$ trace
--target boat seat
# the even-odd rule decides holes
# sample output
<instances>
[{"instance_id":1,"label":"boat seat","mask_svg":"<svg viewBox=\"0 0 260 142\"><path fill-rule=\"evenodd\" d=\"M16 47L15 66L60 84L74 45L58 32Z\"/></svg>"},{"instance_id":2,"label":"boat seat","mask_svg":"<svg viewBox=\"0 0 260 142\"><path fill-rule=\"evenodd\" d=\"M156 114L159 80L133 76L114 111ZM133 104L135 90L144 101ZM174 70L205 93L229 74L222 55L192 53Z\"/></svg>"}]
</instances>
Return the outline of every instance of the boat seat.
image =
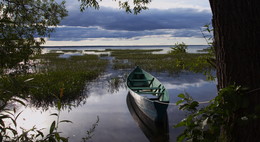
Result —
<instances>
[{"instance_id":1,"label":"boat seat","mask_svg":"<svg viewBox=\"0 0 260 142\"><path fill-rule=\"evenodd\" d=\"M131 86L136 87L149 87L149 81L150 81L152 80L142 79L130 79L129 81L131 85Z\"/></svg>"},{"instance_id":2,"label":"boat seat","mask_svg":"<svg viewBox=\"0 0 260 142\"><path fill-rule=\"evenodd\" d=\"M134 87L148 87L151 86L152 82L153 84L154 79L155 78L151 79L147 80L149 79L131 79L129 80L130 84ZM132 83L135 82L135 84ZM144 88L146 89L148 88ZM140 88L139 90L141 90Z\"/></svg>"},{"instance_id":3,"label":"boat seat","mask_svg":"<svg viewBox=\"0 0 260 142\"><path fill-rule=\"evenodd\" d=\"M130 86L137 87L148 87L148 85L149 85L147 80L145 79L128 79L128 82Z\"/></svg>"},{"instance_id":4,"label":"boat seat","mask_svg":"<svg viewBox=\"0 0 260 142\"><path fill-rule=\"evenodd\" d=\"M134 72L134 74L140 74L138 75L143 74L145 73L142 72Z\"/></svg>"},{"instance_id":5,"label":"boat seat","mask_svg":"<svg viewBox=\"0 0 260 142\"><path fill-rule=\"evenodd\" d=\"M146 94L150 94L155 95L156 94L161 95L165 93L163 92L150 92L147 91L143 92L136 92L141 95Z\"/></svg>"},{"instance_id":6,"label":"boat seat","mask_svg":"<svg viewBox=\"0 0 260 142\"><path fill-rule=\"evenodd\" d=\"M159 87L131 87L132 90L138 90L136 91L143 90L156 90L161 88Z\"/></svg>"},{"instance_id":7,"label":"boat seat","mask_svg":"<svg viewBox=\"0 0 260 142\"><path fill-rule=\"evenodd\" d=\"M130 79L131 82L137 81L135 82L142 82L151 81L153 80L141 79Z\"/></svg>"},{"instance_id":8,"label":"boat seat","mask_svg":"<svg viewBox=\"0 0 260 142\"><path fill-rule=\"evenodd\" d=\"M165 92L165 88L162 88L162 90L158 92L154 92L152 91L148 92L148 91L141 92L137 92L137 93L150 99L151 100L156 100L160 98L161 98L161 97L164 93ZM146 97L149 96L154 96L150 98L151 97Z\"/></svg>"}]
</instances>

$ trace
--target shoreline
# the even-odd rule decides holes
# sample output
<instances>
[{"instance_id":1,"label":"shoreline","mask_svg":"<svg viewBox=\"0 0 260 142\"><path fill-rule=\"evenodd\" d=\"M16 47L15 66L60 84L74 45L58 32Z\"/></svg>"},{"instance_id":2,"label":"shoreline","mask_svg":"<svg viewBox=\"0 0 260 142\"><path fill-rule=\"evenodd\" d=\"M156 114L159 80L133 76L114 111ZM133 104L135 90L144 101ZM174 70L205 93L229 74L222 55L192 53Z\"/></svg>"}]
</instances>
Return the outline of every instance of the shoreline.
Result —
<instances>
[{"instance_id":1,"label":"shoreline","mask_svg":"<svg viewBox=\"0 0 260 142\"><path fill-rule=\"evenodd\" d=\"M94 48L97 47L95 48L102 47L104 48L109 47L107 48L112 47L119 47L117 48L123 47L127 47L125 48L130 47L148 47L146 48L153 47L171 47L175 45L114 45L116 46L112 45L92 45L94 46L90 45L83 46L85 45L82 46L41 46L41 48L85 48L90 47ZM187 45L190 46L209 46L207 45Z\"/></svg>"}]
</instances>

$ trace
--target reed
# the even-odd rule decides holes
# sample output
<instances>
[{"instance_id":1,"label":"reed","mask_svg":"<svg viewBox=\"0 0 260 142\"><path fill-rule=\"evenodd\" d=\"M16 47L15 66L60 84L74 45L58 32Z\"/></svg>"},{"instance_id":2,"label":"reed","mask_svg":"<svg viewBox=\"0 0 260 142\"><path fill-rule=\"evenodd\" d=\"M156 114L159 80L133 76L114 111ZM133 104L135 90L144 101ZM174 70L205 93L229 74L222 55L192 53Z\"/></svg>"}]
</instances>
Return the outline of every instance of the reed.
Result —
<instances>
[{"instance_id":1,"label":"reed","mask_svg":"<svg viewBox=\"0 0 260 142\"><path fill-rule=\"evenodd\" d=\"M197 53L188 53L166 54L154 54L145 50L112 50L111 56L115 57L115 61L114 59L113 64L114 69L127 69L132 68L138 65L145 69L149 71L162 72L167 72L171 74L183 71L183 70L195 72L203 72L206 70L210 70L214 69L211 66L205 59L208 55L207 54Z\"/></svg>"},{"instance_id":2,"label":"reed","mask_svg":"<svg viewBox=\"0 0 260 142\"><path fill-rule=\"evenodd\" d=\"M43 54L33 58L42 61L37 66L37 73L31 74L24 76L18 77L23 80L30 79L33 79L29 82L29 86L34 86L30 88L30 97L31 101L34 106L44 107L53 106L55 105L55 99L54 95L58 95L61 89L63 90L63 94L62 101L71 104L77 104L81 101L87 96L82 94L85 88L87 82L97 78L100 74L104 72L106 68L108 61L100 59L97 55L72 56L68 58L58 58L62 54L54 53L50 53L46 54Z\"/></svg>"},{"instance_id":3,"label":"reed","mask_svg":"<svg viewBox=\"0 0 260 142\"><path fill-rule=\"evenodd\" d=\"M104 51L107 51L111 52L111 56L125 55L140 54L152 54L150 53L155 52L162 51L162 49L107 49Z\"/></svg>"},{"instance_id":4,"label":"reed","mask_svg":"<svg viewBox=\"0 0 260 142\"><path fill-rule=\"evenodd\" d=\"M108 51L102 50L92 50L88 49L90 50L84 50L84 52L106 52Z\"/></svg>"},{"instance_id":5,"label":"reed","mask_svg":"<svg viewBox=\"0 0 260 142\"><path fill-rule=\"evenodd\" d=\"M50 52L52 53L61 52L65 53L68 52L83 52L80 50L51 50Z\"/></svg>"}]
</instances>

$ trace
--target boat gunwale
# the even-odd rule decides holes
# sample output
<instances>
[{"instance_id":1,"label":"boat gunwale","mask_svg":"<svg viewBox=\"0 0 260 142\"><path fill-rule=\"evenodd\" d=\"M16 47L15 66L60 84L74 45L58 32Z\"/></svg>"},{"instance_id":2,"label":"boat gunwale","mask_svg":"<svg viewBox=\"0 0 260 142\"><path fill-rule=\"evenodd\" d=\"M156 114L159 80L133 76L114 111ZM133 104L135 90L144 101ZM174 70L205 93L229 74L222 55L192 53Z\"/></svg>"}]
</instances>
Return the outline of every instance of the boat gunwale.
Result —
<instances>
[{"instance_id":1,"label":"boat gunwale","mask_svg":"<svg viewBox=\"0 0 260 142\"><path fill-rule=\"evenodd\" d=\"M137 67L128 74L127 80L127 84L126 84L129 89L132 92L130 93L134 93L143 98L151 102L156 103L169 103L169 94L167 90L161 82L155 77L151 74L142 69L137 66ZM129 84L129 82L132 80L129 80L129 76L134 73L137 68L139 68L142 72L142 74L146 74L154 78L152 79L144 79L145 82L146 80L149 81L153 80L154 82L154 80L160 83L161 87L162 88L158 87L145 87L143 88L150 89L156 88L159 89L164 88L164 92L154 92L155 94L158 93L163 93L162 95L166 96L167 97L166 101L162 100L161 101L159 97L161 96L157 96L159 98L157 99L150 99L144 96L138 92L135 92L134 89L133 90ZM143 87L138 87L137 85L137 88L141 88ZM156 96L156 95L151 94L154 96ZM133 87L135 87L134 85Z\"/></svg>"}]
</instances>

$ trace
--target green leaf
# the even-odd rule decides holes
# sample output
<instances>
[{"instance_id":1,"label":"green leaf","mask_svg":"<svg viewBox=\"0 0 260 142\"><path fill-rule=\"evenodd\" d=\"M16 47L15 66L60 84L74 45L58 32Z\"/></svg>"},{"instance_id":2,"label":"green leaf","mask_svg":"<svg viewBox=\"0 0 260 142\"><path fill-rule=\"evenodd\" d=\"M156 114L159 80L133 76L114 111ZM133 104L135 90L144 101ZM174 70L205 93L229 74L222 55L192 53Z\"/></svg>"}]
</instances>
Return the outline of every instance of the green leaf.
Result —
<instances>
[{"instance_id":1,"label":"green leaf","mask_svg":"<svg viewBox=\"0 0 260 142\"><path fill-rule=\"evenodd\" d=\"M19 112L16 116L14 120L17 121L18 117L20 116L23 111Z\"/></svg>"},{"instance_id":2,"label":"green leaf","mask_svg":"<svg viewBox=\"0 0 260 142\"><path fill-rule=\"evenodd\" d=\"M3 119L11 118L10 117L9 115L8 115L4 115L0 116L1 121Z\"/></svg>"},{"instance_id":3,"label":"green leaf","mask_svg":"<svg viewBox=\"0 0 260 142\"><path fill-rule=\"evenodd\" d=\"M184 102L183 98L182 100L177 101L176 104L176 105L180 105L179 104Z\"/></svg>"},{"instance_id":4,"label":"green leaf","mask_svg":"<svg viewBox=\"0 0 260 142\"><path fill-rule=\"evenodd\" d=\"M50 128L50 133L51 135L54 131L56 123L56 121L53 121Z\"/></svg>"},{"instance_id":5,"label":"green leaf","mask_svg":"<svg viewBox=\"0 0 260 142\"><path fill-rule=\"evenodd\" d=\"M0 141L3 141L3 137L4 136L0 135Z\"/></svg>"},{"instance_id":6,"label":"green leaf","mask_svg":"<svg viewBox=\"0 0 260 142\"><path fill-rule=\"evenodd\" d=\"M56 142L56 141L53 137L49 137L49 141L47 142Z\"/></svg>"},{"instance_id":7,"label":"green leaf","mask_svg":"<svg viewBox=\"0 0 260 142\"><path fill-rule=\"evenodd\" d=\"M60 141L60 137L59 133L55 133L55 136L56 140Z\"/></svg>"},{"instance_id":8,"label":"green leaf","mask_svg":"<svg viewBox=\"0 0 260 142\"><path fill-rule=\"evenodd\" d=\"M184 100L185 96L184 94L179 94L178 96L179 98L183 98Z\"/></svg>"},{"instance_id":9,"label":"green leaf","mask_svg":"<svg viewBox=\"0 0 260 142\"><path fill-rule=\"evenodd\" d=\"M0 129L2 127L5 127L5 124L3 120L1 118L0 121L0 127L1 125Z\"/></svg>"},{"instance_id":10,"label":"green leaf","mask_svg":"<svg viewBox=\"0 0 260 142\"><path fill-rule=\"evenodd\" d=\"M17 124L15 120L16 119L10 118L16 128Z\"/></svg>"},{"instance_id":11,"label":"green leaf","mask_svg":"<svg viewBox=\"0 0 260 142\"><path fill-rule=\"evenodd\" d=\"M179 109L179 110L183 110L188 109L186 108L190 105L186 104L184 104L180 106Z\"/></svg>"},{"instance_id":12,"label":"green leaf","mask_svg":"<svg viewBox=\"0 0 260 142\"><path fill-rule=\"evenodd\" d=\"M56 113L52 113L51 116L54 115L54 116L58 116L58 114Z\"/></svg>"},{"instance_id":13,"label":"green leaf","mask_svg":"<svg viewBox=\"0 0 260 142\"><path fill-rule=\"evenodd\" d=\"M10 100L12 100L21 104L24 106L26 105L23 101L18 99L13 98Z\"/></svg>"},{"instance_id":14,"label":"green leaf","mask_svg":"<svg viewBox=\"0 0 260 142\"><path fill-rule=\"evenodd\" d=\"M184 140L187 136L185 133L183 133L177 137L177 142L183 142Z\"/></svg>"},{"instance_id":15,"label":"green leaf","mask_svg":"<svg viewBox=\"0 0 260 142\"><path fill-rule=\"evenodd\" d=\"M23 82L28 82L34 79L35 78L30 78L26 80Z\"/></svg>"},{"instance_id":16,"label":"green leaf","mask_svg":"<svg viewBox=\"0 0 260 142\"><path fill-rule=\"evenodd\" d=\"M199 103L197 101L193 101L190 105L189 108L192 109L196 109L197 106L198 108Z\"/></svg>"},{"instance_id":17,"label":"green leaf","mask_svg":"<svg viewBox=\"0 0 260 142\"><path fill-rule=\"evenodd\" d=\"M13 134L13 135L17 135L18 133L16 130L10 127L6 128L11 131Z\"/></svg>"},{"instance_id":18,"label":"green leaf","mask_svg":"<svg viewBox=\"0 0 260 142\"><path fill-rule=\"evenodd\" d=\"M64 142L68 142L68 138L62 137L59 138Z\"/></svg>"},{"instance_id":19,"label":"green leaf","mask_svg":"<svg viewBox=\"0 0 260 142\"><path fill-rule=\"evenodd\" d=\"M193 121L194 115L190 115L186 118L186 122L185 120L187 126L190 126L195 123Z\"/></svg>"},{"instance_id":20,"label":"green leaf","mask_svg":"<svg viewBox=\"0 0 260 142\"><path fill-rule=\"evenodd\" d=\"M68 123L74 123L72 121L68 120L63 120L61 121L59 122L61 123L65 123L63 122Z\"/></svg>"},{"instance_id":21,"label":"green leaf","mask_svg":"<svg viewBox=\"0 0 260 142\"><path fill-rule=\"evenodd\" d=\"M57 103L57 109L60 110L61 110L61 102L59 100Z\"/></svg>"},{"instance_id":22,"label":"green leaf","mask_svg":"<svg viewBox=\"0 0 260 142\"><path fill-rule=\"evenodd\" d=\"M186 119L183 119L182 121L172 127L176 128L184 126L186 126L187 122L186 123Z\"/></svg>"},{"instance_id":23,"label":"green leaf","mask_svg":"<svg viewBox=\"0 0 260 142\"><path fill-rule=\"evenodd\" d=\"M205 129L203 128L207 125L208 119L210 117L207 117L202 123L202 129Z\"/></svg>"},{"instance_id":24,"label":"green leaf","mask_svg":"<svg viewBox=\"0 0 260 142\"><path fill-rule=\"evenodd\" d=\"M41 136L43 139L44 135L41 131L37 130L38 134L37 133L36 137Z\"/></svg>"}]
</instances>

